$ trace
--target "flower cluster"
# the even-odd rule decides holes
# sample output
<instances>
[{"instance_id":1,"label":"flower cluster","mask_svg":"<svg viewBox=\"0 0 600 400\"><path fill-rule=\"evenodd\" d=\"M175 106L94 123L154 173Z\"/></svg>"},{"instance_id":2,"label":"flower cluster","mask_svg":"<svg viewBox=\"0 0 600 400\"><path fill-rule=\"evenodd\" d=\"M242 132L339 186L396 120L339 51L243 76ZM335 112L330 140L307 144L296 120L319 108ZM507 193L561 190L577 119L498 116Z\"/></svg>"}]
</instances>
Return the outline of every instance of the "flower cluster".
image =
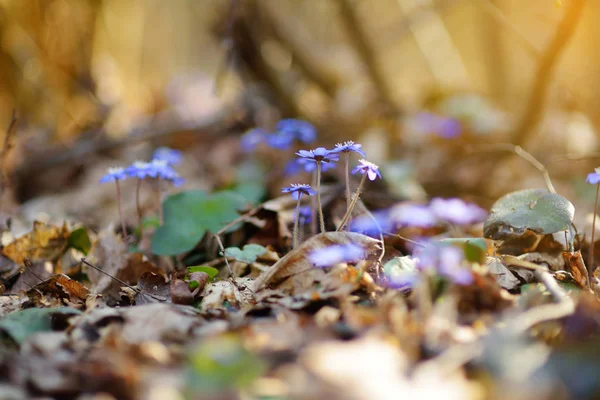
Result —
<instances>
[{"instance_id":1,"label":"flower cluster","mask_svg":"<svg viewBox=\"0 0 600 400\"><path fill-rule=\"evenodd\" d=\"M316 129L313 125L306 121L295 119L283 119L278 122L274 132L270 133L262 129L252 129L242 136L241 141L241 147L243 151L248 153L254 151L257 146L263 143L274 149L285 150L291 148L296 141L303 143L311 143L315 141L317 137Z\"/></svg>"},{"instance_id":2,"label":"flower cluster","mask_svg":"<svg viewBox=\"0 0 600 400\"><path fill-rule=\"evenodd\" d=\"M164 147L155 150L151 162L140 161L136 161L131 165L125 168L119 167L113 168L109 168L107 174L102 177L99 182L104 183L119 180L124 180L128 178L136 178L140 179L153 178L159 179L170 182L175 186L183 185L184 179L171 167L181 162L182 158L181 152Z\"/></svg>"},{"instance_id":3,"label":"flower cluster","mask_svg":"<svg viewBox=\"0 0 600 400\"><path fill-rule=\"evenodd\" d=\"M358 245L351 243L340 245L331 245L327 247L311 251L309 257L310 262L315 266L321 268L332 266L341 263L353 263L365 258L365 249Z\"/></svg>"}]
</instances>

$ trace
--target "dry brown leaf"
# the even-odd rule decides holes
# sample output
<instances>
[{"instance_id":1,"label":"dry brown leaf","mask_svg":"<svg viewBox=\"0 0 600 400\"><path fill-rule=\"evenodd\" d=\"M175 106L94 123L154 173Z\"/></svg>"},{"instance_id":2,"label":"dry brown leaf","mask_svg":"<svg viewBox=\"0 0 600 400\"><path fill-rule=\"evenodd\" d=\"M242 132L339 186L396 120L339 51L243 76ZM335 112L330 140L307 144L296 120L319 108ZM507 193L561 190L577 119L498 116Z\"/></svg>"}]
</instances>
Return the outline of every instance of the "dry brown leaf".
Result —
<instances>
[{"instance_id":1,"label":"dry brown leaf","mask_svg":"<svg viewBox=\"0 0 600 400\"><path fill-rule=\"evenodd\" d=\"M308 272L315 273L323 270L314 268L308 259L308 253L315 250L327 247L332 245L353 243L364 247L367 254L373 254L380 250L380 241L358 233L346 232L325 232L311 238L295 249L291 251L255 280L254 287L254 292L258 291L267 285L277 282L281 282L295 275ZM308 287L312 284L312 279L305 280L298 282L303 287L295 287L296 290L301 290Z\"/></svg>"},{"instance_id":2,"label":"dry brown leaf","mask_svg":"<svg viewBox=\"0 0 600 400\"><path fill-rule=\"evenodd\" d=\"M248 278L235 278L235 284L228 280L223 280L207 284L202 294L203 298L201 305L201 309L203 313L213 310L225 310L229 307L233 307L240 308L251 303L252 299L252 294L251 289L252 279Z\"/></svg>"},{"instance_id":3,"label":"dry brown leaf","mask_svg":"<svg viewBox=\"0 0 600 400\"><path fill-rule=\"evenodd\" d=\"M65 223L62 227L49 225L35 220L32 231L20 237L2 249L4 255L20 265L24 265L24 261L28 260L32 262L49 261L55 260L62 255L67 246L70 232Z\"/></svg>"},{"instance_id":4,"label":"dry brown leaf","mask_svg":"<svg viewBox=\"0 0 600 400\"><path fill-rule=\"evenodd\" d=\"M572 274L576 282L583 288L586 288L588 279L587 270L581 255L581 251L574 252L563 252L562 254L565 261L566 266L566 270Z\"/></svg>"},{"instance_id":5,"label":"dry brown leaf","mask_svg":"<svg viewBox=\"0 0 600 400\"><path fill-rule=\"evenodd\" d=\"M88 289L78 282L73 280L67 276L62 274L57 274L40 283L27 292L29 299L28 303L32 303L35 307L43 307L51 304L55 306L67 306L79 309L84 309L89 292Z\"/></svg>"},{"instance_id":6,"label":"dry brown leaf","mask_svg":"<svg viewBox=\"0 0 600 400\"><path fill-rule=\"evenodd\" d=\"M140 292L135 295L135 304L140 305L161 302L168 302L170 298L170 287L164 276L150 272L144 272L140 277L138 281L137 288Z\"/></svg>"}]
</instances>

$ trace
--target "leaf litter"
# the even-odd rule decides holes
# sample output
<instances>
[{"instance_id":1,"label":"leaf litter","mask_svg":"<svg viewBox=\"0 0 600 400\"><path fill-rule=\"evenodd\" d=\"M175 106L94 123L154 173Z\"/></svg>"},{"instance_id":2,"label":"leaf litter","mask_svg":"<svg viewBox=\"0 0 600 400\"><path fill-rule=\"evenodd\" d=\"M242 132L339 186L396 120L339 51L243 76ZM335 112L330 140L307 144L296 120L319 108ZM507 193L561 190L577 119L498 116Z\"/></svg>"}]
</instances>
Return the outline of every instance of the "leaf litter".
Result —
<instances>
[{"instance_id":1,"label":"leaf litter","mask_svg":"<svg viewBox=\"0 0 600 400\"><path fill-rule=\"evenodd\" d=\"M302 186L305 196L281 196L256 205L256 195L244 199L234 183L210 194L195 189L163 197L163 216L140 230L132 217L124 222L125 232L104 221L86 227L80 223L48 224L36 221L31 232L3 241L0 275L6 294L0 297L0 332L5 347L0 356L0 370L7 371L0 393L78 399L87 394L123 399L148 398L192 398L389 399L403 397L485 398L530 397L552 398L560 390L579 393L562 375L581 372L563 362L586 348L592 350L599 331L596 271L588 271L586 238L575 234L563 243L556 238L571 228L575 210L567 199L544 190L516 191L498 200L487 219L482 208L460 199L417 198L406 200L392 198L372 213L368 195L388 192L365 178L352 182L344 196L344 179L337 185ZM320 190L324 232L310 194ZM317 151L304 174L314 174L320 152L331 158L332 151ZM374 164L363 161L364 176L383 177ZM293 132L270 143L282 146ZM584 366L596 366L597 360L587 356Z\"/></svg>"}]
</instances>

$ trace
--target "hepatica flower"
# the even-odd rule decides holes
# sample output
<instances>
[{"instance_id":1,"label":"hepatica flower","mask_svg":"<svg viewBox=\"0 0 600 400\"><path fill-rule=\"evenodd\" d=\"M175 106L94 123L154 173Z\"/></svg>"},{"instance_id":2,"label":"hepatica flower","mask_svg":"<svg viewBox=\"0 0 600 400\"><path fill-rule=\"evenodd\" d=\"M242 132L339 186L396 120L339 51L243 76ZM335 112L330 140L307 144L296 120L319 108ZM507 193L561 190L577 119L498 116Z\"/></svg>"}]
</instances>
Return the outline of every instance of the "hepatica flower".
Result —
<instances>
[{"instance_id":1,"label":"hepatica flower","mask_svg":"<svg viewBox=\"0 0 600 400\"><path fill-rule=\"evenodd\" d=\"M400 226L426 228L435 226L439 223L436 215L431 208L425 205L413 204L401 204L393 207L390 211L389 219L392 224L397 227Z\"/></svg>"},{"instance_id":2,"label":"hepatica flower","mask_svg":"<svg viewBox=\"0 0 600 400\"><path fill-rule=\"evenodd\" d=\"M169 165L177 165L181 163L183 159L183 155L180 151L166 147L160 147L153 152L152 160L160 160L164 161Z\"/></svg>"},{"instance_id":3,"label":"hepatica flower","mask_svg":"<svg viewBox=\"0 0 600 400\"><path fill-rule=\"evenodd\" d=\"M441 220L460 225L466 225L484 221L487 217L487 212L478 206L472 203L468 203L458 198L447 199L435 198L430 203L430 207L434 214Z\"/></svg>"},{"instance_id":4,"label":"hepatica flower","mask_svg":"<svg viewBox=\"0 0 600 400\"><path fill-rule=\"evenodd\" d=\"M349 224L348 230L352 232L361 233L370 237L379 238L380 234L387 232L391 232L393 227L391 223L390 213L389 210L380 210L374 212L370 215L361 215L353 219Z\"/></svg>"},{"instance_id":5,"label":"hepatica flower","mask_svg":"<svg viewBox=\"0 0 600 400\"><path fill-rule=\"evenodd\" d=\"M313 150L301 150L295 154L308 162L321 163L326 163L334 161L339 161L339 154L334 150L329 150L323 147L319 147Z\"/></svg>"},{"instance_id":6,"label":"hepatica flower","mask_svg":"<svg viewBox=\"0 0 600 400\"><path fill-rule=\"evenodd\" d=\"M459 121L454 119L428 112L421 112L415 115L411 123L412 128L418 132L425 134L434 134L440 137L449 139L459 136L462 132L462 127Z\"/></svg>"},{"instance_id":7,"label":"hepatica flower","mask_svg":"<svg viewBox=\"0 0 600 400\"><path fill-rule=\"evenodd\" d=\"M321 249L313 250L309 255L309 261L317 267L322 268L341 263L353 263L365 258L365 249L362 247L352 243L341 245L332 245Z\"/></svg>"},{"instance_id":8,"label":"hepatica flower","mask_svg":"<svg viewBox=\"0 0 600 400\"><path fill-rule=\"evenodd\" d=\"M294 140L294 136L288 133L281 132L266 135L266 142L269 147L280 150L286 150L293 146Z\"/></svg>"},{"instance_id":9,"label":"hepatica flower","mask_svg":"<svg viewBox=\"0 0 600 400\"><path fill-rule=\"evenodd\" d=\"M302 195L305 194L309 196L312 196L316 194L316 190L312 189L310 185L306 184L291 184L291 186L282 189L282 193L291 193L294 200L299 200Z\"/></svg>"},{"instance_id":10,"label":"hepatica flower","mask_svg":"<svg viewBox=\"0 0 600 400\"><path fill-rule=\"evenodd\" d=\"M304 143L311 143L316 140L317 136L316 128L310 123L306 121L297 119L283 119L278 122L276 126L276 130L281 133L287 134L292 137L292 138Z\"/></svg>"},{"instance_id":11,"label":"hepatica flower","mask_svg":"<svg viewBox=\"0 0 600 400\"><path fill-rule=\"evenodd\" d=\"M473 281L473 275L471 270L464 266L464 252L459 248L454 246L435 243L422 248L417 249L412 256L416 258L416 265L419 270L426 272L435 272L443 276L460 285L470 285Z\"/></svg>"},{"instance_id":12,"label":"hepatica flower","mask_svg":"<svg viewBox=\"0 0 600 400\"><path fill-rule=\"evenodd\" d=\"M379 170L379 166L366 160L362 159L358 161L361 163L353 169L352 172L353 175L359 172L363 174L363 175L367 175L369 180L373 181L378 178L382 178L381 174Z\"/></svg>"},{"instance_id":13,"label":"hepatica flower","mask_svg":"<svg viewBox=\"0 0 600 400\"><path fill-rule=\"evenodd\" d=\"M312 218L312 210L310 206L301 206L298 210L294 212L294 219L298 218L300 224L307 224L311 222Z\"/></svg>"},{"instance_id":14,"label":"hepatica flower","mask_svg":"<svg viewBox=\"0 0 600 400\"><path fill-rule=\"evenodd\" d=\"M361 149L362 145L360 144L355 143L352 141L347 141L342 144L343 143L339 143L335 145L334 151L344 153L354 152L359 154L363 157L365 157L366 153Z\"/></svg>"},{"instance_id":15,"label":"hepatica flower","mask_svg":"<svg viewBox=\"0 0 600 400\"><path fill-rule=\"evenodd\" d=\"M107 172L99 181L99 183L115 182L116 181L120 180L124 180L127 178L127 174L125 170L125 168L119 167L110 167Z\"/></svg>"},{"instance_id":16,"label":"hepatica flower","mask_svg":"<svg viewBox=\"0 0 600 400\"><path fill-rule=\"evenodd\" d=\"M596 168L594 172L588 174L587 179L586 177L586 182L592 184L596 184L600 183L600 168Z\"/></svg>"},{"instance_id":17,"label":"hepatica flower","mask_svg":"<svg viewBox=\"0 0 600 400\"><path fill-rule=\"evenodd\" d=\"M249 153L253 151L259 144L263 143L266 139L267 134L261 129L252 129L244 134L241 138L240 144L243 152Z\"/></svg>"}]
</instances>

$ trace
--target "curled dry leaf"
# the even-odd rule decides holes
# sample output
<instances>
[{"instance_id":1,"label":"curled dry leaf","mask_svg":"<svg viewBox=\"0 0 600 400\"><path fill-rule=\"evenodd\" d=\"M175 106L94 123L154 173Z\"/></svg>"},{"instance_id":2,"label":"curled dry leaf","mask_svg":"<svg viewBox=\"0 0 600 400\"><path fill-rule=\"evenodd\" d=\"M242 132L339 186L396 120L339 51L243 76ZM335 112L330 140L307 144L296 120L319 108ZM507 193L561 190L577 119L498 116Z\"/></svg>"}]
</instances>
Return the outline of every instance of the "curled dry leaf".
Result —
<instances>
[{"instance_id":1,"label":"curled dry leaf","mask_svg":"<svg viewBox=\"0 0 600 400\"><path fill-rule=\"evenodd\" d=\"M488 270L496 280L500 286L507 290L512 290L516 288L520 285L519 279L515 277L507 267L502 263L500 259L493 257L487 257L486 265Z\"/></svg>"},{"instance_id":2,"label":"curled dry leaf","mask_svg":"<svg viewBox=\"0 0 600 400\"><path fill-rule=\"evenodd\" d=\"M135 295L135 304L138 305L161 302L167 302L170 297L170 286L164 276L147 271L141 275L138 281L137 288L140 292Z\"/></svg>"},{"instance_id":3,"label":"curled dry leaf","mask_svg":"<svg viewBox=\"0 0 600 400\"><path fill-rule=\"evenodd\" d=\"M587 286L588 277L587 270L581 255L580 250L575 252L563 252L562 254L565 261L567 271L571 273L578 285L584 288Z\"/></svg>"},{"instance_id":4,"label":"curled dry leaf","mask_svg":"<svg viewBox=\"0 0 600 400\"><path fill-rule=\"evenodd\" d=\"M309 272L314 273L322 272L322 269L316 269L308 259L309 253L315 250L324 248L333 245L340 245L352 243L364 247L366 255L370 256L380 251L380 241L361 234L350 232L325 232L311 238L290 252L257 278L254 284L254 291L258 291L264 287L273 283L281 282L297 274ZM309 278L298 282L303 287L294 287L295 290L301 290L311 286L313 281Z\"/></svg>"},{"instance_id":5,"label":"curled dry leaf","mask_svg":"<svg viewBox=\"0 0 600 400\"><path fill-rule=\"evenodd\" d=\"M26 303L28 306L41 307L45 307L54 306L52 307L69 306L78 309L85 309L86 300L89 294L88 289L78 282L73 280L67 276L62 274L57 274L40 283L26 293L30 300Z\"/></svg>"},{"instance_id":6,"label":"curled dry leaf","mask_svg":"<svg viewBox=\"0 0 600 400\"><path fill-rule=\"evenodd\" d=\"M32 231L20 237L2 249L2 254L20 265L24 265L24 261L28 260L32 262L49 261L55 260L63 254L67 247L70 232L65 223L62 227L49 225L35 220Z\"/></svg>"},{"instance_id":7,"label":"curled dry leaf","mask_svg":"<svg viewBox=\"0 0 600 400\"><path fill-rule=\"evenodd\" d=\"M176 304L188 305L192 304L194 300L194 296L190 290L188 283L180 279L176 279L171 282L170 286L171 298L172 302Z\"/></svg>"}]
</instances>

